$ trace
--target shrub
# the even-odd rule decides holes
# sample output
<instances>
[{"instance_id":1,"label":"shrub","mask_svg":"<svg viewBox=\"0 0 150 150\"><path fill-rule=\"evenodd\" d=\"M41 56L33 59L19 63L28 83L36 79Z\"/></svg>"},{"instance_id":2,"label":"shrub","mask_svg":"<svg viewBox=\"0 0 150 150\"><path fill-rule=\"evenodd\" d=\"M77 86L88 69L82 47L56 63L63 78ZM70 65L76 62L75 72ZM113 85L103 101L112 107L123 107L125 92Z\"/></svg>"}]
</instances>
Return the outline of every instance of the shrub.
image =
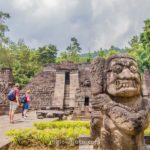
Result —
<instances>
[{"instance_id":1,"label":"shrub","mask_svg":"<svg viewBox=\"0 0 150 150\"><path fill-rule=\"evenodd\" d=\"M147 128L144 132L144 134L149 135L150 135L150 130L147 130Z\"/></svg>"},{"instance_id":2,"label":"shrub","mask_svg":"<svg viewBox=\"0 0 150 150\"><path fill-rule=\"evenodd\" d=\"M81 128L81 127L90 128L90 124L89 121L55 121L53 122L42 122L34 123L34 126L38 129L42 130L47 128L51 129L52 128L78 128L76 127Z\"/></svg>"},{"instance_id":3,"label":"shrub","mask_svg":"<svg viewBox=\"0 0 150 150\"><path fill-rule=\"evenodd\" d=\"M24 129L13 129L9 130L6 134L8 134L6 135L12 137L12 141L15 145L26 146L33 145L52 146L59 144L60 145L72 145L77 144L76 141L78 141L78 137L81 135L90 135L89 124L89 122L85 122L77 121L79 122L73 121L60 121L62 122L57 122L39 123L35 123L36 128Z\"/></svg>"},{"instance_id":4,"label":"shrub","mask_svg":"<svg viewBox=\"0 0 150 150\"><path fill-rule=\"evenodd\" d=\"M144 134L149 135L150 135L150 124L148 127L144 132Z\"/></svg>"}]
</instances>

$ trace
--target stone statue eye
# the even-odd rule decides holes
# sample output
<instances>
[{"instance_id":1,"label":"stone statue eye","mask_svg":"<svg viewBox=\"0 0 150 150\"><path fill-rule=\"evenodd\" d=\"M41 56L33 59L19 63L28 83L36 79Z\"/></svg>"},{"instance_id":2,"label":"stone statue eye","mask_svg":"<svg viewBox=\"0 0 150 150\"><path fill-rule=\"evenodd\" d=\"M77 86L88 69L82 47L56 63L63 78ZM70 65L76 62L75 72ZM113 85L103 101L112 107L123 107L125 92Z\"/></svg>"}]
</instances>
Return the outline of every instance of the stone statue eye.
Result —
<instances>
[{"instance_id":1,"label":"stone statue eye","mask_svg":"<svg viewBox=\"0 0 150 150\"><path fill-rule=\"evenodd\" d=\"M131 65L129 69L130 69L130 71L134 73L138 72L138 68L136 66L132 65Z\"/></svg>"},{"instance_id":2,"label":"stone statue eye","mask_svg":"<svg viewBox=\"0 0 150 150\"><path fill-rule=\"evenodd\" d=\"M116 65L114 66L113 67L113 72L117 73L121 73L123 68L121 65Z\"/></svg>"}]
</instances>

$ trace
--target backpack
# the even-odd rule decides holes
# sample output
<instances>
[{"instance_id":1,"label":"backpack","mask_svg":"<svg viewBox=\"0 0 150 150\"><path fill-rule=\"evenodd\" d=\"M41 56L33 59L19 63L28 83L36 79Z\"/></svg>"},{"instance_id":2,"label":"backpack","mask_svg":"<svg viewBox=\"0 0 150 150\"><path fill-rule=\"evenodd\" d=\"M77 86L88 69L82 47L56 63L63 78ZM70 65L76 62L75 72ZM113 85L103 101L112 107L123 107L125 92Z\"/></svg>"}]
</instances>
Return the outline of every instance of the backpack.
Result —
<instances>
[{"instance_id":1,"label":"backpack","mask_svg":"<svg viewBox=\"0 0 150 150\"><path fill-rule=\"evenodd\" d=\"M16 99L16 94L15 90L11 89L13 90L10 90L7 96L8 100L13 101Z\"/></svg>"},{"instance_id":2,"label":"backpack","mask_svg":"<svg viewBox=\"0 0 150 150\"><path fill-rule=\"evenodd\" d=\"M26 95L23 95L20 100L21 103L25 103L26 101Z\"/></svg>"}]
</instances>

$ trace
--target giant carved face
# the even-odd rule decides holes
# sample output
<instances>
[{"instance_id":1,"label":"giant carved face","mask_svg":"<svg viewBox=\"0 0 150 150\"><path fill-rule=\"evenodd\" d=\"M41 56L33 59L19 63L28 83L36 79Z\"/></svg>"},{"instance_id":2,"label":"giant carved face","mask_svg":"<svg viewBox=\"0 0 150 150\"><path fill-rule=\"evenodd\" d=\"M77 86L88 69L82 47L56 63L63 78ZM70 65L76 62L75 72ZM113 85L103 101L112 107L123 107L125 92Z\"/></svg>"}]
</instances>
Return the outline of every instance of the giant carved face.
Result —
<instances>
[{"instance_id":1,"label":"giant carved face","mask_svg":"<svg viewBox=\"0 0 150 150\"><path fill-rule=\"evenodd\" d=\"M141 80L137 64L133 59L129 58L125 58L121 57L122 58L116 58L112 59L108 65L107 75L106 86L107 93L113 96L120 97L132 97L140 95L141 91Z\"/></svg>"}]
</instances>

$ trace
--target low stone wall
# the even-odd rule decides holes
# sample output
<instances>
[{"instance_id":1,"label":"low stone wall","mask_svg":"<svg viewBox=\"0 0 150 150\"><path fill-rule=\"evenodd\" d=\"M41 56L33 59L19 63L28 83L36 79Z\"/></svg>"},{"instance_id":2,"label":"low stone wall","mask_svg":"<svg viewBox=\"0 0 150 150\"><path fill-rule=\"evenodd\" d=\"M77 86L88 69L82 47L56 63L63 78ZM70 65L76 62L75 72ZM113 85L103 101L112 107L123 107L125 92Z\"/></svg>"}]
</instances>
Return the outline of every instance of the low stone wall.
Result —
<instances>
[{"instance_id":1,"label":"low stone wall","mask_svg":"<svg viewBox=\"0 0 150 150\"><path fill-rule=\"evenodd\" d=\"M7 115L9 110L9 106L7 105L0 105L0 115Z\"/></svg>"},{"instance_id":2,"label":"low stone wall","mask_svg":"<svg viewBox=\"0 0 150 150\"><path fill-rule=\"evenodd\" d=\"M0 105L0 116L3 115L8 115L9 113L9 104L5 105ZM22 111L22 107L18 107L16 111L16 113L21 113Z\"/></svg>"}]
</instances>

